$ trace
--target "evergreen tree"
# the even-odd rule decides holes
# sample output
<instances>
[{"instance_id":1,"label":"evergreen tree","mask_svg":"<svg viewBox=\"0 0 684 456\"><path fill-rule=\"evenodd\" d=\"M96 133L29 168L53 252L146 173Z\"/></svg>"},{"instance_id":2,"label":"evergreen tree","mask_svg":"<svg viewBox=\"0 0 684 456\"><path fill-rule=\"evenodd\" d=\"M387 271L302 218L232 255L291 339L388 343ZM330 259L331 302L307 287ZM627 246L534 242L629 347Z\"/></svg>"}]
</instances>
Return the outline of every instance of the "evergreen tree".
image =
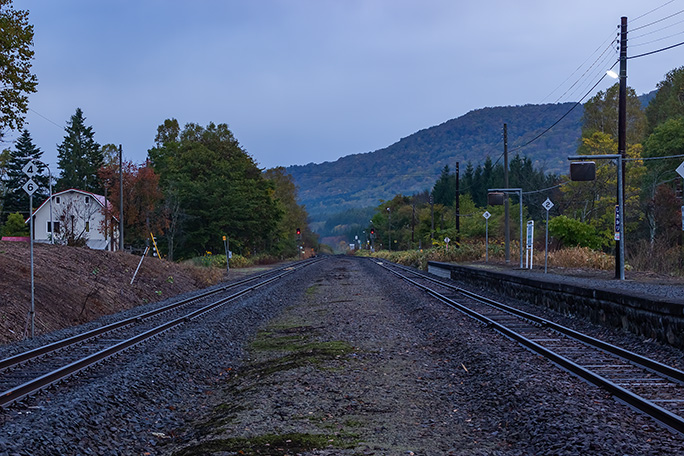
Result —
<instances>
[{"instance_id":1,"label":"evergreen tree","mask_svg":"<svg viewBox=\"0 0 684 456\"><path fill-rule=\"evenodd\" d=\"M22 187L27 182L28 178L22 169L29 161L34 160L36 161L37 174L31 179L38 185L38 189L34 194L34 208L48 197L49 179L45 166L40 160L43 154L41 150L35 146L28 131L24 130L16 142L15 149L10 151L10 158L7 167L7 193L4 203L3 212L6 214L17 212L27 214L29 209L29 197Z\"/></svg>"},{"instance_id":2,"label":"evergreen tree","mask_svg":"<svg viewBox=\"0 0 684 456\"><path fill-rule=\"evenodd\" d=\"M59 191L73 188L98 193L102 193L102 185L97 173L104 161L103 153L99 144L95 142L93 128L85 125L85 118L81 109L77 108L75 113L70 119L65 130L67 134L62 143L58 147L58 167L62 170L61 175L57 182L57 187Z\"/></svg>"},{"instance_id":3,"label":"evergreen tree","mask_svg":"<svg viewBox=\"0 0 684 456\"><path fill-rule=\"evenodd\" d=\"M456 186L456 177L455 173L450 173L449 165L445 165L439 178L433 188L434 204L441 204L446 206L450 206L455 202Z\"/></svg>"}]
</instances>

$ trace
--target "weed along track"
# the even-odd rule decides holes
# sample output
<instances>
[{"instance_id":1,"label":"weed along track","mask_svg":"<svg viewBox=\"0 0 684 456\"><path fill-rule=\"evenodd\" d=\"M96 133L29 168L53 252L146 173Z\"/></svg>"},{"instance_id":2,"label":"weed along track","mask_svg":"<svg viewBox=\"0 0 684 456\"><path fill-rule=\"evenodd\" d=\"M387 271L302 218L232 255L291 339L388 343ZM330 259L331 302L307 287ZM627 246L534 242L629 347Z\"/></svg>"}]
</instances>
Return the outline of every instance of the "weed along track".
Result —
<instances>
[{"instance_id":1,"label":"weed along track","mask_svg":"<svg viewBox=\"0 0 684 456\"><path fill-rule=\"evenodd\" d=\"M73 385L69 393L40 403L25 401L3 412L0 433L0 450L28 449L31 454L272 455L496 455L561 454L580 455L674 454L684 447L684 439L614 401L610 395L559 369L549 369L548 363L499 334L417 290L371 261L350 257L332 257L297 270L202 318L201 323L189 324L137 349L137 355L120 366L104 365L92 371L94 380Z\"/></svg>"}]
</instances>

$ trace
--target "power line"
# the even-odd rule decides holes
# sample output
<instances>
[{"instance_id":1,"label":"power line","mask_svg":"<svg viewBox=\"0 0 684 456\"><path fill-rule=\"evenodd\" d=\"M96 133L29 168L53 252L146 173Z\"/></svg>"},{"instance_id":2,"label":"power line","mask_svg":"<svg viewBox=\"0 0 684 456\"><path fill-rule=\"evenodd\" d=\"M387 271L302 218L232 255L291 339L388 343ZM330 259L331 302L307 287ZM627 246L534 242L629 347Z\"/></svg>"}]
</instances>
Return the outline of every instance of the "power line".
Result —
<instances>
[{"instance_id":1,"label":"power line","mask_svg":"<svg viewBox=\"0 0 684 456\"><path fill-rule=\"evenodd\" d=\"M630 42L630 48L636 47L643 46L668 39L677 36L684 34L684 30L682 32L656 39L647 42L636 44L631 44Z\"/></svg>"},{"instance_id":2,"label":"power line","mask_svg":"<svg viewBox=\"0 0 684 456\"><path fill-rule=\"evenodd\" d=\"M625 158L622 160L627 161L633 161L652 160L671 159L676 158L680 158L684 157L684 154L680 154L678 155L664 156L652 157L630 158Z\"/></svg>"},{"instance_id":3,"label":"power line","mask_svg":"<svg viewBox=\"0 0 684 456\"><path fill-rule=\"evenodd\" d=\"M594 55L605 46L606 43L609 42L609 48L615 43L616 39L612 30L609 37L605 40L591 53L587 59L583 62L562 82L543 99L539 104L543 103L543 102L557 91L579 71L592 57ZM557 103L565 94L565 93L555 102ZM601 55L607 51L605 49ZM577 80L573 85L577 84ZM599 56L597 59L601 57Z\"/></svg>"},{"instance_id":4,"label":"power line","mask_svg":"<svg viewBox=\"0 0 684 456\"><path fill-rule=\"evenodd\" d=\"M510 153L511 152L518 150L527 146L538 139L549 131L573 111L576 107L580 105L585 98L599 85L607 75L605 72L602 76L582 98L577 102L562 116L555 122L550 126L535 137L529 141L524 144L511 149ZM619 62L615 62L615 64L610 68L612 69Z\"/></svg>"},{"instance_id":5,"label":"power line","mask_svg":"<svg viewBox=\"0 0 684 456\"><path fill-rule=\"evenodd\" d=\"M628 59L633 59L642 57L658 53L667 50L683 45L684 45L684 41L676 44L663 48L649 52L633 56L630 56L626 58Z\"/></svg>"},{"instance_id":6,"label":"power line","mask_svg":"<svg viewBox=\"0 0 684 456\"><path fill-rule=\"evenodd\" d=\"M29 110L45 120L53 124L62 130L64 128L45 116L39 113L33 109L29 108Z\"/></svg>"},{"instance_id":7,"label":"power line","mask_svg":"<svg viewBox=\"0 0 684 456\"><path fill-rule=\"evenodd\" d=\"M638 21L640 19L674 2L676 0L671 0L667 2L658 7L655 8L639 16L632 20L632 22Z\"/></svg>"},{"instance_id":8,"label":"power line","mask_svg":"<svg viewBox=\"0 0 684 456\"><path fill-rule=\"evenodd\" d=\"M683 23L684 21L684 20L682 20L653 31L644 33L640 35L630 37L630 46L631 47L636 46L633 44L631 44L632 41L636 40L645 36L651 35L662 31L675 26Z\"/></svg>"},{"instance_id":9,"label":"power line","mask_svg":"<svg viewBox=\"0 0 684 456\"><path fill-rule=\"evenodd\" d=\"M529 194L540 193L546 192L565 185L571 182L572 181L565 181L554 186L543 189L536 190L524 192L521 193L525 194Z\"/></svg>"},{"instance_id":10,"label":"power line","mask_svg":"<svg viewBox=\"0 0 684 456\"><path fill-rule=\"evenodd\" d=\"M667 16L660 19L636 28L632 29L631 32L635 32L635 31L643 29L656 24L664 21L678 15L682 13L684 13L684 10L681 10L677 12Z\"/></svg>"},{"instance_id":11,"label":"power line","mask_svg":"<svg viewBox=\"0 0 684 456\"><path fill-rule=\"evenodd\" d=\"M580 83L590 70L596 66L599 60L604 61L611 56L609 55L605 56L606 52L610 49L612 49L612 45L617 41L614 38L610 43L596 59L572 85L554 102L557 103L569 92L579 83ZM575 93L573 90L573 94Z\"/></svg>"}]
</instances>

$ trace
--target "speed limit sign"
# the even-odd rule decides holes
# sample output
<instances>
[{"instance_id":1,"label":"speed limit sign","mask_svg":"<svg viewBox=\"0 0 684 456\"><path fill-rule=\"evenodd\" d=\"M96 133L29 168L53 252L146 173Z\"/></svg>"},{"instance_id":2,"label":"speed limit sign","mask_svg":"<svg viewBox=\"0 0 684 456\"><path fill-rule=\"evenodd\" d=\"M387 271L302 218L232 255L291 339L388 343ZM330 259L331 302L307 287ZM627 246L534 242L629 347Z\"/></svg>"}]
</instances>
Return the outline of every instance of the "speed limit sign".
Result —
<instances>
[{"instance_id":1,"label":"speed limit sign","mask_svg":"<svg viewBox=\"0 0 684 456\"><path fill-rule=\"evenodd\" d=\"M22 187L30 197L33 193L37 190L38 186L32 179L29 179Z\"/></svg>"}]
</instances>

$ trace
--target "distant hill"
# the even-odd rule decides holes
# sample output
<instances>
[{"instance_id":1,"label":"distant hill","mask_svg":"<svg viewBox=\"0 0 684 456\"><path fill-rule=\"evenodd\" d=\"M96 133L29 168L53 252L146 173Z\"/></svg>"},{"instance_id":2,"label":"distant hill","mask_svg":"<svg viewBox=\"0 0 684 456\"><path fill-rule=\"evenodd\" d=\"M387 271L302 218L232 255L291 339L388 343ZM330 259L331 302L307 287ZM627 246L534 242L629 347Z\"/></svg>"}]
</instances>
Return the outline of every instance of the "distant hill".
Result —
<instances>
[{"instance_id":1,"label":"distant hill","mask_svg":"<svg viewBox=\"0 0 684 456\"><path fill-rule=\"evenodd\" d=\"M531 159L534 165L549 172L566 173L569 167L567 157L576 153L581 132L582 104L573 109L573 103L484 108L472 111L462 116L419 131L385 148L372 152L345 156L333 162L288 167L288 171L299 188L299 202L305 205L316 229L333 216L345 212L351 214L353 208L360 214L358 223L365 223L366 212L359 209L378 206L381 201L390 199L397 194L409 195L431 189L446 164L453 170L455 163L460 162L462 173L469 161L476 167L489 155L495 163L503 155L503 123L508 124L509 152L511 158L518 154ZM639 97L644 107L656 95L654 91ZM534 139L564 116L561 121L538 139Z\"/></svg>"},{"instance_id":2,"label":"distant hill","mask_svg":"<svg viewBox=\"0 0 684 456\"><path fill-rule=\"evenodd\" d=\"M368 153L349 155L332 162L288 167L299 189L299 199L314 220L321 221L328 215L354 208L375 206L399 193L408 195L431 188L445 165L453 169L456 162L460 162L463 171L468 161L477 166L489 155L495 162L503 153L503 123L508 124L509 151L512 158L516 153L529 157L537 167L542 167L550 172L566 172L567 156L575 153L581 127L582 106L578 106L550 131L527 146L521 147L541 133L571 109L574 103L565 103L477 109L440 125L419 131L383 149Z\"/></svg>"}]
</instances>

